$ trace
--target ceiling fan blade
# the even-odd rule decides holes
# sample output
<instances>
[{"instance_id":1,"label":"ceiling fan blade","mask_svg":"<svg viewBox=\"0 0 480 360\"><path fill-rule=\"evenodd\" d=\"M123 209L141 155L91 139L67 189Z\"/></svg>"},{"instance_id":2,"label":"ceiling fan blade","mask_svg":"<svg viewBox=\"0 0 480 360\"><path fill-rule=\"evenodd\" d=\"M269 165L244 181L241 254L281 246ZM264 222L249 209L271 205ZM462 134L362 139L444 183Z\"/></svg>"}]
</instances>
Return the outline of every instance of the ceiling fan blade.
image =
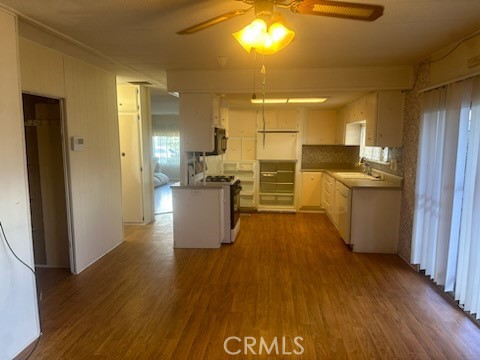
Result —
<instances>
[{"instance_id":1,"label":"ceiling fan blade","mask_svg":"<svg viewBox=\"0 0 480 360\"><path fill-rule=\"evenodd\" d=\"M301 14L305 14L334 17L367 21L373 21L383 15L384 7L380 5L376 5L356 3L338 1L324 0L304 0L300 2L294 3L291 9L293 12L297 12Z\"/></svg>"},{"instance_id":2,"label":"ceiling fan blade","mask_svg":"<svg viewBox=\"0 0 480 360\"><path fill-rule=\"evenodd\" d=\"M249 9L245 10L237 10L228 12L197 24L182 30L181 30L176 33L180 35L191 34L200 31L230 19L237 16L245 14Z\"/></svg>"}]
</instances>

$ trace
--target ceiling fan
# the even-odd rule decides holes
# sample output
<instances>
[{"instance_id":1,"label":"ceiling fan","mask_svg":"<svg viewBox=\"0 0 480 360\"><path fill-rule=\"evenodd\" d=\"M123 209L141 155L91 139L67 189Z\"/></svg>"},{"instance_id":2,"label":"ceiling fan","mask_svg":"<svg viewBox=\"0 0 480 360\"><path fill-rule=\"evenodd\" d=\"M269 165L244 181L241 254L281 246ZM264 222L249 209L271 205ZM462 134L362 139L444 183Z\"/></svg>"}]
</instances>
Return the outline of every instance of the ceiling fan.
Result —
<instances>
[{"instance_id":1,"label":"ceiling fan","mask_svg":"<svg viewBox=\"0 0 480 360\"><path fill-rule=\"evenodd\" d=\"M334 17L348 19L368 21L373 21L383 15L384 6L378 5L329 0L235 0L251 5L251 8L234 10L212 18L179 31L176 33L182 35L195 33L238 16L243 15L253 9L256 16L273 16L275 7L290 9L293 13Z\"/></svg>"}]
</instances>

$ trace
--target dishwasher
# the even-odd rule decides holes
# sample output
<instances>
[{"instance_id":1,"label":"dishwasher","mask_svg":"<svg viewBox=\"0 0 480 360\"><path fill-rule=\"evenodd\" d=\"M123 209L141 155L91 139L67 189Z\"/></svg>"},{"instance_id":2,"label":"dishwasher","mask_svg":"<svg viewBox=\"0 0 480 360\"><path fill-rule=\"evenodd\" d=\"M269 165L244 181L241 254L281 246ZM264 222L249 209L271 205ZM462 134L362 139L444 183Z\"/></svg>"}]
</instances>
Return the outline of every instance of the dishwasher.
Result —
<instances>
[{"instance_id":1,"label":"dishwasher","mask_svg":"<svg viewBox=\"0 0 480 360\"><path fill-rule=\"evenodd\" d=\"M338 222L337 227L342 238L346 244L350 244L350 233L351 211L351 190L340 182L336 180L335 189L335 209L336 217Z\"/></svg>"}]
</instances>

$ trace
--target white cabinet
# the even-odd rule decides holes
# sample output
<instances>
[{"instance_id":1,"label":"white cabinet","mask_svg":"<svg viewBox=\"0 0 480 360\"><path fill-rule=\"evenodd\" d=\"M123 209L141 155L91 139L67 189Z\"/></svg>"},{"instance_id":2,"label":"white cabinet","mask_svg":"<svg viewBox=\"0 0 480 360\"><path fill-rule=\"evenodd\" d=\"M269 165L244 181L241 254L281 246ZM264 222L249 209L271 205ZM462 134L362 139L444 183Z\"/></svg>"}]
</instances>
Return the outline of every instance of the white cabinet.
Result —
<instances>
[{"instance_id":1,"label":"white cabinet","mask_svg":"<svg viewBox=\"0 0 480 360\"><path fill-rule=\"evenodd\" d=\"M223 161L223 174L236 176L240 179L242 188L240 195L240 206L242 210L247 209L252 209L256 208L257 198L257 161Z\"/></svg>"},{"instance_id":2,"label":"white cabinet","mask_svg":"<svg viewBox=\"0 0 480 360\"><path fill-rule=\"evenodd\" d=\"M233 109L229 111L229 137L226 155L227 160L256 160L256 110L242 109Z\"/></svg>"},{"instance_id":3,"label":"white cabinet","mask_svg":"<svg viewBox=\"0 0 480 360\"><path fill-rule=\"evenodd\" d=\"M226 159L231 161L248 160L256 160L256 142L255 138L229 138L227 144Z\"/></svg>"},{"instance_id":4,"label":"white cabinet","mask_svg":"<svg viewBox=\"0 0 480 360\"><path fill-rule=\"evenodd\" d=\"M297 110L293 109L266 109L264 115L262 110L258 110L257 115L257 127L259 130L263 130L263 119L265 115L265 129L268 130L276 129L289 130L293 130L298 129Z\"/></svg>"},{"instance_id":5,"label":"white cabinet","mask_svg":"<svg viewBox=\"0 0 480 360\"><path fill-rule=\"evenodd\" d=\"M334 110L307 110L306 118L305 139L305 145L331 145L336 143L337 127L337 112Z\"/></svg>"},{"instance_id":6,"label":"white cabinet","mask_svg":"<svg viewBox=\"0 0 480 360\"><path fill-rule=\"evenodd\" d=\"M257 133L257 159L262 160L296 160L297 146L296 147L297 137L297 133L293 132L280 132L276 133Z\"/></svg>"},{"instance_id":7,"label":"white cabinet","mask_svg":"<svg viewBox=\"0 0 480 360\"><path fill-rule=\"evenodd\" d=\"M322 172L302 172L302 181L301 204L302 208L313 208L318 209L322 207Z\"/></svg>"},{"instance_id":8,"label":"white cabinet","mask_svg":"<svg viewBox=\"0 0 480 360\"><path fill-rule=\"evenodd\" d=\"M339 181L335 181L335 186L334 217L337 228L342 238L346 244L350 244L350 232L351 210L351 190Z\"/></svg>"},{"instance_id":9,"label":"white cabinet","mask_svg":"<svg viewBox=\"0 0 480 360\"><path fill-rule=\"evenodd\" d=\"M365 143L367 146L394 147L402 147L403 114L404 94L400 91L379 91L367 95L366 98L366 128Z\"/></svg>"},{"instance_id":10,"label":"white cabinet","mask_svg":"<svg viewBox=\"0 0 480 360\"><path fill-rule=\"evenodd\" d=\"M204 186L206 187L172 186L173 220L173 240L175 248L219 248L225 236L223 227L224 221L224 195L222 187Z\"/></svg>"},{"instance_id":11,"label":"white cabinet","mask_svg":"<svg viewBox=\"0 0 480 360\"><path fill-rule=\"evenodd\" d=\"M242 154L241 159L244 160L256 160L256 141L253 137L253 139L247 138L243 138L242 141Z\"/></svg>"},{"instance_id":12,"label":"white cabinet","mask_svg":"<svg viewBox=\"0 0 480 360\"><path fill-rule=\"evenodd\" d=\"M354 252L375 253L386 253L393 254L397 253L401 202L401 189L365 188L354 188L352 192L351 228L350 243Z\"/></svg>"},{"instance_id":13,"label":"white cabinet","mask_svg":"<svg viewBox=\"0 0 480 360\"><path fill-rule=\"evenodd\" d=\"M322 179L322 207L330 218L331 218L333 222L333 216L335 196L335 179L331 176L324 172Z\"/></svg>"},{"instance_id":14,"label":"white cabinet","mask_svg":"<svg viewBox=\"0 0 480 360\"><path fill-rule=\"evenodd\" d=\"M227 144L226 159L229 160L233 161L242 160L242 139L240 138L230 138L227 140Z\"/></svg>"},{"instance_id":15,"label":"white cabinet","mask_svg":"<svg viewBox=\"0 0 480 360\"><path fill-rule=\"evenodd\" d=\"M181 142L183 151L209 152L214 150L214 126L218 126L220 122L219 118L220 116L218 96L214 94L190 94L180 94L179 101L180 128Z\"/></svg>"},{"instance_id":16,"label":"white cabinet","mask_svg":"<svg viewBox=\"0 0 480 360\"><path fill-rule=\"evenodd\" d=\"M343 108L337 111L336 133L335 142L336 144L345 145L345 134L346 118L347 114L346 111L346 107L343 107Z\"/></svg>"},{"instance_id":17,"label":"white cabinet","mask_svg":"<svg viewBox=\"0 0 480 360\"><path fill-rule=\"evenodd\" d=\"M229 137L242 137L255 138L256 134L256 129L257 111L248 109L230 109L229 112L228 119L229 123L228 134Z\"/></svg>"}]
</instances>

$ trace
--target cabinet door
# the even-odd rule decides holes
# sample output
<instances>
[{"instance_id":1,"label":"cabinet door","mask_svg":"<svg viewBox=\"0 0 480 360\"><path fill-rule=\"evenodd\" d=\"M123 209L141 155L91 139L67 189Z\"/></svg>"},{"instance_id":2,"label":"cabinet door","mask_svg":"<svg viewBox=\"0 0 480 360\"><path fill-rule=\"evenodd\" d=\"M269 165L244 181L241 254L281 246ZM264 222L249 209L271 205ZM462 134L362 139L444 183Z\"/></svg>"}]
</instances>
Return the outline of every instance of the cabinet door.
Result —
<instances>
[{"instance_id":1,"label":"cabinet door","mask_svg":"<svg viewBox=\"0 0 480 360\"><path fill-rule=\"evenodd\" d=\"M366 96L366 118L365 141L365 145L370 146L376 146L377 125L377 121L378 111L377 113L378 100L377 93L371 93Z\"/></svg>"},{"instance_id":2,"label":"cabinet door","mask_svg":"<svg viewBox=\"0 0 480 360\"><path fill-rule=\"evenodd\" d=\"M184 151L211 152L214 148L214 142L212 110L212 94L180 94L179 105L181 143Z\"/></svg>"},{"instance_id":3,"label":"cabinet door","mask_svg":"<svg viewBox=\"0 0 480 360\"><path fill-rule=\"evenodd\" d=\"M227 107L223 106L221 106L220 109L220 127L228 130L228 116L229 112Z\"/></svg>"},{"instance_id":4,"label":"cabinet door","mask_svg":"<svg viewBox=\"0 0 480 360\"><path fill-rule=\"evenodd\" d=\"M383 147L387 146L390 147L398 147L402 146L403 124L403 110L404 94L400 91L380 91L378 95L376 135L376 145Z\"/></svg>"},{"instance_id":5,"label":"cabinet door","mask_svg":"<svg viewBox=\"0 0 480 360\"><path fill-rule=\"evenodd\" d=\"M255 160L256 158L256 143L255 139L244 139L246 138L242 139L242 143L241 156L242 160Z\"/></svg>"},{"instance_id":6,"label":"cabinet door","mask_svg":"<svg viewBox=\"0 0 480 360\"><path fill-rule=\"evenodd\" d=\"M337 112L336 131L336 136L335 143L337 144L344 145L345 143L345 136L346 116L346 108L344 107L339 111Z\"/></svg>"},{"instance_id":7,"label":"cabinet door","mask_svg":"<svg viewBox=\"0 0 480 360\"><path fill-rule=\"evenodd\" d=\"M129 85L119 85L117 88L117 96L118 112L124 113L127 112L131 113L134 112L138 112L139 108L138 107L138 91L137 86Z\"/></svg>"},{"instance_id":8,"label":"cabinet door","mask_svg":"<svg viewBox=\"0 0 480 360\"><path fill-rule=\"evenodd\" d=\"M256 110L232 109L229 112L229 136L234 137L255 137L256 129Z\"/></svg>"},{"instance_id":9,"label":"cabinet door","mask_svg":"<svg viewBox=\"0 0 480 360\"><path fill-rule=\"evenodd\" d=\"M220 110L220 100L218 96L216 95L212 95L211 105L212 107L212 120L213 126L218 127L222 127L221 123Z\"/></svg>"},{"instance_id":10,"label":"cabinet door","mask_svg":"<svg viewBox=\"0 0 480 360\"><path fill-rule=\"evenodd\" d=\"M277 127L277 115L278 111L273 109L269 109L265 110L265 114L261 109L257 109L257 128L261 130L263 129L263 119L265 116L265 129L276 129Z\"/></svg>"},{"instance_id":11,"label":"cabinet door","mask_svg":"<svg viewBox=\"0 0 480 360\"><path fill-rule=\"evenodd\" d=\"M328 145L335 144L337 125L337 120L336 111L332 110L310 110L307 112L306 123L306 140L305 144L310 145Z\"/></svg>"},{"instance_id":12,"label":"cabinet door","mask_svg":"<svg viewBox=\"0 0 480 360\"><path fill-rule=\"evenodd\" d=\"M241 160L242 158L242 141L241 139L229 138L228 141L226 154L227 160Z\"/></svg>"},{"instance_id":13,"label":"cabinet door","mask_svg":"<svg viewBox=\"0 0 480 360\"><path fill-rule=\"evenodd\" d=\"M302 175L302 206L307 207L321 207L322 201L321 197L322 193L322 172L303 172Z\"/></svg>"},{"instance_id":14,"label":"cabinet door","mask_svg":"<svg viewBox=\"0 0 480 360\"><path fill-rule=\"evenodd\" d=\"M297 110L287 109L281 109L283 110L278 110L277 123L277 128L280 129L297 129L298 126L297 121Z\"/></svg>"}]
</instances>

